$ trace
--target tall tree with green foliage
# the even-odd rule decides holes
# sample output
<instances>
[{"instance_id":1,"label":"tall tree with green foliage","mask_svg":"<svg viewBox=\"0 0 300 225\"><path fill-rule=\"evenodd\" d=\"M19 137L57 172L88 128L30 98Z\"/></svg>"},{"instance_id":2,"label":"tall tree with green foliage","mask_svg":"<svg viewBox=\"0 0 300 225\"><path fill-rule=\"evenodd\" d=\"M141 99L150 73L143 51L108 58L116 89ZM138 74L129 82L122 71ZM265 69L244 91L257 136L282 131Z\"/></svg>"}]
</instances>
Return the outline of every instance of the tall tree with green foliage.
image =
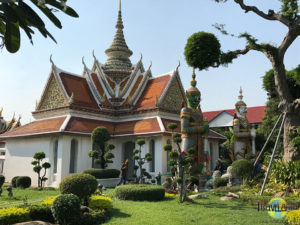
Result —
<instances>
[{"instance_id":1,"label":"tall tree with green foliage","mask_svg":"<svg viewBox=\"0 0 300 225\"><path fill-rule=\"evenodd\" d=\"M116 147L112 144L107 144L105 147L105 145L111 138L110 134L106 128L107 127L99 126L94 129L92 133L91 138L94 151L93 149L89 153L89 157L93 158L92 159L95 164L100 164L101 168L104 169L108 166L108 163L113 163L112 159L114 158L114 154L110 152Z\"/></svg>"},{"instance_id":2,"label":"tall tree with green foliage","mask_svg":"<svg viewBox=\"0 0 300 225\"><path fill-rule=\"evenodd\" d=\"M267 138L274 126L277 120L281 113L278 107L280 101L276 89L274 76L274 72L271 68L263 77L263 88L268 94L269 99L267 105L263 119L262 123L258 129L257 134L257 138L262 137L264 142ZM289 88L291 89L293 98L300 98L300 65L293 69L286 72L286 78ZM269 143L266 147L265 155L270 155L276 140L276 135L279 131L279 127L277 127L273 135L270 139ZM279 150L283 150L283 136L279 139L278 148ZM284 153L283 151L277 151L276 158L282 157ZM257 148L261 149L262 145Z\"/></svg>"},{"instance_id":3,"label":"tall tree with green foliage","mask_svg":"<svg viewBox=\"0 0 300 225\"><path fill-rule=\"evenodd\" d=\"M284 62L284 57L288 49L299 36L300 34L300 25L299 0L281 0L281 9L277 12L271 9L265 12L255 6L249 5L243 0L234 0L235 3L243 10L247 13L250 12L255 14L265 20L279 22L288 29L281 43L277 46L269 43L261 43L254 37L248 33L243 33L239 35L239 38L245 38L247 42L245 48L232 51L224 52L221 51L219 41L211 34L203 32L194 34L189 38L185 50L185 55L187 63L194 68L197 68L201 70L211 67L216 67L230 63L236 58L241 55L247 54L249 51L254 50L262 53L268 58L272 65L274 73L275 88L280 101L279 105L280 111L286 113L286 119L284 125L284 154L283 159L287 161L298 159L300 159L300 153L295 149L291 143L290 133L295 131L296 127L300 126L300 97L294 98L292 93L293 89L288 84ZM224 25L217 25L216 27L225 35L229 33L224 29ZM218 2L227 2L227 0L212 0ZM201 48L200 46L206 46L205 48Z\"/></svg>"},{"instance_id":4,"label":"tall tree with green foliage","mask_svg":"<svg viewBox=\"0 0 300 225\"><path fill-rule=\"evenodd\" d=\"M20 33L20 29L24 31L27 36L33 45L32 36L34 33L33 29L37 29L45 38L50 37L55 43L56 41L55 39L47 29L45 23L38 14L40 12L44 14L54 25L60 29L63 27L60 21L54 13L58 11L61 11L70 16L75 17L79 17L77 13L70 7L66 5L67 0L4 0L0 0L0 47L5 47L10 53L14 53L18 51L20 47L20 41L21 37ZM36 7L38 9L33 9L32 6Z\"/></svg>"},{"instance_id":5,"label":"tall tree with green foliage","mask_svg":"<svg viewBox=\"0 0 300 225\"><path fill-rule=\"evenodd\" d=\"M30 163L34 166L32 170L38 174L38 187L42 189L43 187L43 183L48 179L46 176L46 172L51 166L52 165L48 162L41 163L46 158L46 154L43 152L36 152L33 157L34 160ZM42 174L42 169L44 169L44 171Z\"/></svg>"}]
</instances>

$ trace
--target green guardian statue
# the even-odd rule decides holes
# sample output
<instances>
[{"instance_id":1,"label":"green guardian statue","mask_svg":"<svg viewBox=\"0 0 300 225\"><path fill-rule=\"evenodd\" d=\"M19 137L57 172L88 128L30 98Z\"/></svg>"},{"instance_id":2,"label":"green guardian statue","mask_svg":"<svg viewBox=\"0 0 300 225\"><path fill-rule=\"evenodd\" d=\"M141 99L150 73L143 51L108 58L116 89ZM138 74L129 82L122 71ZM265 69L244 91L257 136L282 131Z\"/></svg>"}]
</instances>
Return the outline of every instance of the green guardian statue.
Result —
<instances>
[{"instance_id":1,"label":"green guardian statue","mask_svg":"<svg viewBox=\"0 0 300 225\"><path fill-rule=\"evenodd\" d=\"M197 83L195 79L196 76L194 71L192 75L191 87L186 91L187 103L187 107L182 108L180 116L181 120L181 129L182 145L181 147L183 151L187 151L189 148L193 148L196 150L195 157L195 161L197 165L202 164L204 167L204 163L208 161L209 156L205 155L204 150L203 136L209 133L209 126L203 121L203 117L201 109L199 104L201 99L201 94L196 85Z\"/></svg>"}]
</instances>

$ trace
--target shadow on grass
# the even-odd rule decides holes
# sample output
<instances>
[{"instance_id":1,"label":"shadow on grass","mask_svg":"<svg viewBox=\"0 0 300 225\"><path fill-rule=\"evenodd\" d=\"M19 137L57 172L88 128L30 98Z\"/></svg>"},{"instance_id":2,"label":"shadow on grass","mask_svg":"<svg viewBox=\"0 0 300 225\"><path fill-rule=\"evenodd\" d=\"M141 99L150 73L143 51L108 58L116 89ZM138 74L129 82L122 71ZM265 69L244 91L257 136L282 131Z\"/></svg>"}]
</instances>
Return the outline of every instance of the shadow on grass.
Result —
<instances>
[{"instance_id":1,"label":"shadow on grass","mask_svg":"<svg viewBox=\"0 0 300 225\"><path fill-rule=\"evenodd\" d=\"M113 208L110 213L111 217L122 218L132 217L130 216L132 215L123 212L118 209L114 208Z\"/></svg>"},{"instance_id":2,"label":"shadow on grass","mask_svg":"<svg viewBox=\"0 0 300 225\"><path fill-rule=\"evenodd\" d=\"M236 205L230 205L219 203L207 203L205 204L200 204L203 206L207 208L227 208L233 210L245 210L246 206L245 204L240 203Z\"/></svg>"}]
</instances>

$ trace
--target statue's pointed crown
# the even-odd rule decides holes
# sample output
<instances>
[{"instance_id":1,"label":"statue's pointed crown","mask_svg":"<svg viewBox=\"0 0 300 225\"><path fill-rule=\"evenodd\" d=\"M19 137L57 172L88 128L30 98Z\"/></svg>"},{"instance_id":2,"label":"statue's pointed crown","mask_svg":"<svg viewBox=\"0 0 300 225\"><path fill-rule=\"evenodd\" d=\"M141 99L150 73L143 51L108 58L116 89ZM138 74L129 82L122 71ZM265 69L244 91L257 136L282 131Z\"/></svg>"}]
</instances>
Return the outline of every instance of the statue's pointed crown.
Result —
<instances>
[{"instance_id":1,"label":"statue's pointed crown","mask_svg":"<svg viewBox=\"0 0 300 225\"><path fill-rule=\"evenodd\" d=\"M186 92L187 97L189 97L191 93L201 94L200 93L200 92L198 88L196 87L197 83L198 82L194 79L196 78L195 69L194 69L192 74L192 78L191 83L190 81L191 86Z\"/></svg>"},{"instance_id":2,"label":"statue's pointed crown","mask_svg":"<svg viewBox=\"0 0 300 225\"><path fill-rule=\"evenodd\" d=\"M247 106L245 102L243 101L242 88L240 87L238 98L238 100L235 105L236 107L240 106L244 105L242 106Z\"/></svg>"}]
</instances>

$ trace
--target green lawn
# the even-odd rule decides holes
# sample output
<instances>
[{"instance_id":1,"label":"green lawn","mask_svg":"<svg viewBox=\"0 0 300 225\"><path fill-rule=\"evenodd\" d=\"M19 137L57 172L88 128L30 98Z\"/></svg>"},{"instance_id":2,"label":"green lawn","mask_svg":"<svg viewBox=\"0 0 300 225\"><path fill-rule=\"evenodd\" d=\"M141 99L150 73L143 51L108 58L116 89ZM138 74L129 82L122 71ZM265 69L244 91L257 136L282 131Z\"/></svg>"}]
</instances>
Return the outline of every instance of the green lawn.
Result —
<instances>
[{"instance_id":1,"label":"green lawn","mask_svg":"<svg viewBox=\"0 0 300 225\"><path fill-rule=\"evenodd\" d=\"M246 204L239 200L236 200L231 202L225 201L221 201L220 197L210 192L205 193L209 198L196 200L196 203L186 203L180 204L177 197L167 198L163 201L155 202L145 202L123 201L114 198L114 189L108 189L104 193L113 199L113 208L111 214L111 218L104 224L107 225L113 224L118 225L128 224L137 225L185 225L191 224L196 225L247 225L270 224L281 224L269 216L267 212L257 211L257 206ZM15 188L13 189L14 197L9 197L5 187L3 187L3 192L0 198L0 208L23 204L24 199L26 198L28 203L38 203L51 196L59 195L59 190L47 190L39 191L35 189L23 189Z\"/></svg>"},{"instance_id":2,"label":"green lawn","mask_svg":"<svg viewBox=\"0 0 300 225\"><path fill-rule=\"evenodd\" d=\"M219 197L211 193L207 193L209 198L196 200L196 203L189 203L179 204L177 198L170 198L166 200L158 202L144 202L122 201L118 200L113 197L113 190L108 190L104 193L113 198L113 207L111 219L104 224L113 224L120 225L118 224L168 225L184 225L189 224L198 225L242 225L273 224L277 221L269 216L267 212L257 211L257 206L245 204L238 200L231 202L226 201L226 202L221 201Z\"/></svg>"},{"instance_id":3,"label":"green lawn","mask_svg":"<svg viewBox=\"0 0 300 225\"><path fill-rule=\"evenodd\" d=\"M6 187L2 187L3 191L1 196L0 199L0 208L6 207L19 205L24 203L24 199L25 200L29 203L37 203L41 202L51 196L54 196L59 194L59 190L46 190L40 191L36 189L32 188L24 189L17 188L13 188L13 197L8 197L8 193L6 189Z\"/></svg>"}]
</instances>

